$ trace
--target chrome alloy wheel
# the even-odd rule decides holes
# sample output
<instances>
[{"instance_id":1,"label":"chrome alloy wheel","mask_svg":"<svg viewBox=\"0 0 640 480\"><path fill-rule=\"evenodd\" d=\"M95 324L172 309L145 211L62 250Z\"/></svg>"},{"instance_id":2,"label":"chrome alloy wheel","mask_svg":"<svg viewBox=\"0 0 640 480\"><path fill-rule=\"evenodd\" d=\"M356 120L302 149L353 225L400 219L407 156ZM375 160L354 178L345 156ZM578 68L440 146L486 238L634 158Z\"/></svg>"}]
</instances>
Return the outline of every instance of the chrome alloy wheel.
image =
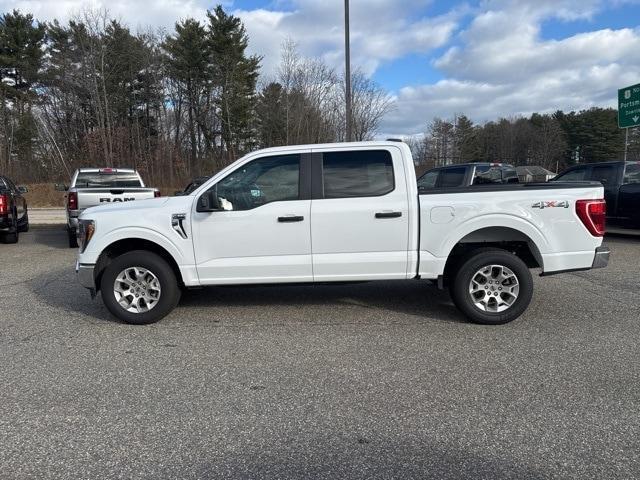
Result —
<instances>
[{"instance_id":1,"label":"chrome alloy wheel","mask_svg":"<svg viewBox=\"0 0 640 480\"><path fill-rule=\"evenodd\" d=\"M146 268L140 267L127 267L118 274L115 280L113 290L116 300L122 308L131 313L143 313L152 309L158 304L161 294L161 288L160 283L156 275Z\"/></svg>"},{"instance_id":2,"label":"chrome alloy wheel","mask_svg":"<svg viewBox=\"0 0 640 480\"><path fill-rule=\"evenodd\" d=\"M472 277L469 286L469 293L475 306L482 311L496 313L502 312L508 309L516 302L519 292L519 282L517 277L511 269L501 265L486 265L477 271Z\"/></svg>"}]
</instances>

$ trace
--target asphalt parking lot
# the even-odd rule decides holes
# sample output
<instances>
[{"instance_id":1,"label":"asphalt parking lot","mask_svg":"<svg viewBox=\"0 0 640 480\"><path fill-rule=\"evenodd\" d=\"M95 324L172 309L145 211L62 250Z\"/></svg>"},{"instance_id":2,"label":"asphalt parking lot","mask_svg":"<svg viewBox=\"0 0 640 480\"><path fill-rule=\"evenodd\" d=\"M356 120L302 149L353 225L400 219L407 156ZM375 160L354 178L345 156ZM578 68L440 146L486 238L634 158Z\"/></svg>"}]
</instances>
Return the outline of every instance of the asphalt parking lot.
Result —
<instances>
[{"instance_id":1,"label":"asphalt parking lot","mask_svg":"<svg viewBox=\"0 0 640 480\"><path fill-rule=\"evenodd\" d=\"M58 228L35 229L21 236L19 245L0 245L0 478L350 478L640 478L640 237L607 237L613 258L608 269L536 279L534 302L522 318L502 327L485 327L466 323L443 292L418 282L387 282L347 286L210 288L186 293L179 308L158 324L138 328L113 321L99 299L94 301L74 280L75 251L67 248L65 232Z\"/></svg>"}]
</instances>

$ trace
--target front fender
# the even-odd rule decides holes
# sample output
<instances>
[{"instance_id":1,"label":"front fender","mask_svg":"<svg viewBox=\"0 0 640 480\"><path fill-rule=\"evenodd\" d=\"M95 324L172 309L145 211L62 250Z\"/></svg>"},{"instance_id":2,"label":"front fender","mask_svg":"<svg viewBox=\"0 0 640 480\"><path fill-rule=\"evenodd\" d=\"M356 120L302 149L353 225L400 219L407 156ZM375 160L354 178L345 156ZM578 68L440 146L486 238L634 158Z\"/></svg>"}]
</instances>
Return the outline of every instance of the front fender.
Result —
<instances>
[{"instance_id":1,"label":"front fender","mask_svg":"<svg viewBox=\"0 0 640 480\"><path fill-rule=\"evenodd\" d=\"M122 227L110 231L92 239L88 246L87 250L81 254L81 263L92 264L96 263L101 253L110 245L118 241L130 239L137 239L146 240L154 243L165 249L173 258L178 266L188 264L193 264L193 258L189 259L189 252L185 252L175 241L155 230L143 227Z\"/></svg>"}]
</instances>

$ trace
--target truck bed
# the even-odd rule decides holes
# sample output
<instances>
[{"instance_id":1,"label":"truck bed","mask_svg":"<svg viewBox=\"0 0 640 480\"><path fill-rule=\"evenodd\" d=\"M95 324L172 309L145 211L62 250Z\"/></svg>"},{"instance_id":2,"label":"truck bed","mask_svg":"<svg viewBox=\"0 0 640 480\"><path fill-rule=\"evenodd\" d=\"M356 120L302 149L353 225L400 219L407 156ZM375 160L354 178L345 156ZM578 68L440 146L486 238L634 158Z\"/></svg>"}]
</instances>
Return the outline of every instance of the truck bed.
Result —
<instances>
[{"instance_id":1,"label":"truck bed","mask_svg":"<svg viewBox=\"0 0 640 480\"><path fill-rule=\"evenodd\" d=\"M447 189L419 191L420 225L419 252L419 273L421 277L436 278L442 274L447 258L459 243L501 242L527 245L544 273L590 268L594 259L596 249L601 243L601 237L593 237L577 215L575 206L578 199L591 200L603 198L603 186L598 182L555 182L551 183L503 184L479 185Z\"/></svg>"}]
</instances>

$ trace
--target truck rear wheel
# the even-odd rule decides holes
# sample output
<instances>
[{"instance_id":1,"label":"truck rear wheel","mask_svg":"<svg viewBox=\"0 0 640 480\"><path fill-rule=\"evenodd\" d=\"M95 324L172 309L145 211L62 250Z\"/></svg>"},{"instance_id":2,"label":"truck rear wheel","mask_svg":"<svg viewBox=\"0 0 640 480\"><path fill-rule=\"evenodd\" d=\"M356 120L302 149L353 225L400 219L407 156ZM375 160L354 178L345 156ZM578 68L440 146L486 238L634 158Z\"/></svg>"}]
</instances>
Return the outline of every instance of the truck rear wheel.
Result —
<instances>
[{"instance_id":1,"label":"truck rear wheel","mask_svg":"<svg viewBox=\"0 0 640 480\"><path fill-rule=\"evenodd\" d=\"M531 274L525 263L515 255L505 250L488 248L475 250L465 259L461 263L450 286L450 293L455 305L472 321L480 324L495 325L507 323L519 317L527 308L531 300L533 292L533 282Z\"/></svg>"},{"instance_id":2,"label":"truck rear wheel","mask_svg":"<svg viewBox=\"0 0 640 480\"><path fill-rule=\"evenodd\" d=\"M159 321L175 308L180 298L180 291L174 272L168 263L162 258L154 253L143 250L129 252L117 257L106 267L101 280L101 294L106 308L117 318L127 323L140 325L153 323Z\"/></svg>"}]
</instances>

